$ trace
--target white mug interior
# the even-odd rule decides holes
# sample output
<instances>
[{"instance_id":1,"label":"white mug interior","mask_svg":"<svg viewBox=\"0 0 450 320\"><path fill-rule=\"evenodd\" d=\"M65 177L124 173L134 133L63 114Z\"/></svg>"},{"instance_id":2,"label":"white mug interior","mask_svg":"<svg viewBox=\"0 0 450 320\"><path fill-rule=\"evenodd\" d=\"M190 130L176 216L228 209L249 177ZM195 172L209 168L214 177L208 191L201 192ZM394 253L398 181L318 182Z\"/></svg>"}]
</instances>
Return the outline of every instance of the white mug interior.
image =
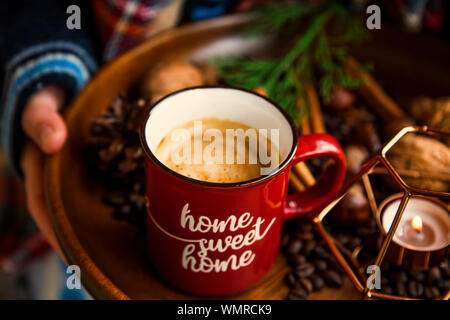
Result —
<instances>
[{"instance_id":1,"label":"white mug interior","mask_svg":"<svg viewBox=\"0 0 450 320\"><path fill-rule=\"evenodd\" d=\"M156 150L163 138L173 129L193 120L205 118L215 118L239 122L256 129L266 129L268 133L272 129L279 129L279 141L272 141L280 152L280 165L290 156L294 146L294 136L291 124L287 117L278 107L268 100L258 95L248 91L233 88L219 87L200 87L187 89L170 95L157 102L153 107L145 124L145 140L150 151L157 159Z\"/></svg>"}]
</instances>

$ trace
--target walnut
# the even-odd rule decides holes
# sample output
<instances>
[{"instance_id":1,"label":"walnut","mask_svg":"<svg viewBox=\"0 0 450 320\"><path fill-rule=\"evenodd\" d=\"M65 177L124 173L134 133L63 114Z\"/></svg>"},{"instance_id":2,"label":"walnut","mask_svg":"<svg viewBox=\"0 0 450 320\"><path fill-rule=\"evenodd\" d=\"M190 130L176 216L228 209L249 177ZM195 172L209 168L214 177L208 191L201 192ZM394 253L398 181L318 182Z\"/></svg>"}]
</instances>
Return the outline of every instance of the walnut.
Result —
<instances>
[{"instance_id":1,"label":"walnut","mask_svg":"<svg viewBox=\"0 0 450 320\"><path fill-rule=\"evenodd\" d=\"M409 110L411 114L418 123L423 125L427 125L430 127L439 129L450 130L450 97L446 97L437 99L433 99L425 97L420 97L413 102L410 107ZM442 137L442 141L448 145L450 144L450 136L445 136L447 137Z\"/></svg>"},{"instance_id":2,"label":"walnut","mask_svg":"<svg viewBox=\"0 0 450 320\"><path fill-rule=\"evenodd\" d=\"M160 65L149 71L144 78L141 87L141 93L145 96L151 96L152 102L154 102L171 93L185 88L204 85L205 81L203 75L199 69L190 63L182 61L177 61Z\"/></svg>"},{"instance_id":3,"label":"walnut","mask_svg":"<svg viewBox=\"0 0 450 320\"><path fill-rule=\"evenodd\" d=\"M215 85L219 84L220 74L216 67L210 64L205 63L198 66L198 67L202 73L205 81L205 84L210 85Z\"/></svg>"},{"instance_id":4,"label":"walnut","mask_svg":"<svg viewBox=\"0 0 450 320\"><path fill-rule=\"evenodd\" d=\"M421 178L403 177L406 183L412 186L428 190L450 192L450 180L448 179L450 167L450 148L436 139L425 136L414 134L408 134L401 139L387 154L388 161L398 170L402 169L420 172L428 172L433 173L437 178Z\"/></svg>"}]
</instances>

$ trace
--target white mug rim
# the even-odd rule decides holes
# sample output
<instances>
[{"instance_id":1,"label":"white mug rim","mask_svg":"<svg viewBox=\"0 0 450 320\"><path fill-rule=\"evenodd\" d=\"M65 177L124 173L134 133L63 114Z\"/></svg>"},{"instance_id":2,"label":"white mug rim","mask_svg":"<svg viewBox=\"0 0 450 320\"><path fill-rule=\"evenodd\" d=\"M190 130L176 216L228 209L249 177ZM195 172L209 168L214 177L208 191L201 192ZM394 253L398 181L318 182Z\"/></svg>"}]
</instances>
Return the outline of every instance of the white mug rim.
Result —
<instances>
[{"instance_id":1,"label":"white mug rim","mask_svg":"<svg viewBox=\"0 0 450 320\"><path fill-rule=\"evenodd\" d=\"M146 156L158 167L167 173L175 177L187 182L203 186L212 187L223 188L238 187L254 185L267 180L278 174L290 163L296 152L298 143L298 137L297 128L293 120L285 110L272 100L253 91L230 86L214 85L216 86L198 86L182 89L171 93L163 97L145 110L144 115L139 134L142 147ZM156 108L161 107L162 102L176 95L192 90L197 90L199 89L226 89L243 92L257 96L265 100L282 115L290 126L292 135L292 145L287 155L278 167L269 174L260 176L256 178L249 180L237 182L230 182L226 183L212 182L194 179L183 175L165 166L150 149L146 136L146 130L147 124L150 119L152 113Z\"/></svg>"}]
</instances>

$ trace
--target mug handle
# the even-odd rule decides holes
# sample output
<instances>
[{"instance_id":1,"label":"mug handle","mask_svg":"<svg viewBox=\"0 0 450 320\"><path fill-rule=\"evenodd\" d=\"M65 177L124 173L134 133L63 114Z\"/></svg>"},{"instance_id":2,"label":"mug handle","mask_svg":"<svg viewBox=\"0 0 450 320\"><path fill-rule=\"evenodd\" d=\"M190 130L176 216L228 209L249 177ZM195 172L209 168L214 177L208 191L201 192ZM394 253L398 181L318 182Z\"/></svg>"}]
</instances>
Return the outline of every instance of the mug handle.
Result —
<instances>
[{"instance_id":1,"label":"mug handle","mask_svg":"<svg viewBox=\"0 0 450 320\"><path fill-rule=\"evenodd\" d=\"M294 219L319 208L326 204L338 191L345 177L346 165L346 161L344 153L341 147L333 136L326 134L311 134L299 137L296 153L293 159L290 163L290 167L299 162L311 159L315 157L326 156L334 160L334 163L328 166L326 170L321 175L315 185L302 192L292 194L287 196L284 212L284 220Z\"/></svg>"}]
</instances>

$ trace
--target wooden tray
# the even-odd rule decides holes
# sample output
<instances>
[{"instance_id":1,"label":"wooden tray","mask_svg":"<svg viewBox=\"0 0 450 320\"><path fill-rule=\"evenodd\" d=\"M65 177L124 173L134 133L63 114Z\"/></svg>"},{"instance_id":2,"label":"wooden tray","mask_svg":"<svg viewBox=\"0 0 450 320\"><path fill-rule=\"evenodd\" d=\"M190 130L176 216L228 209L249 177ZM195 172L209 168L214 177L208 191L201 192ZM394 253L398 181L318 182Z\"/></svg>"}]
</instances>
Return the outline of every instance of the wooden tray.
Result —
<instances>
[{"instance_id":1,"label":"wooden tray","mask_svg":"<svg viewBox=\"0 0 450 320\"><path fill-rule=\"evenodd\" d=\"M87 141L91 118L102 113L117 94L135 84L151 66L164 60L183 59L202 61L212 56L231 53L236 54L249 54L266 53L270 46L269 42L246 37L241 34L242 28L249 21L245 15L235 15L191 25L165 33L153 38L104 67L87 86L64 115L68 126L68 141L60 152L47 158L45 170L45 191L53 224L62 249L69 263L80 266L82 283L95 299L194 299L199 298L180 291L170 286L158 277L147 260L145 250L145 239L134 227L125 222L114 220L111 215L111 209L102 203L101 199L105 192L101 182L91 175L81 156ZM289 268L281 253L276 263L269 274L259 285L243 293L227 298L240 299L283 299L289 291L282 280ZM361 297L347 278L343 287L338 290L327 288L311 295L309 299L356 299ZM443 77L441 72L440 80L433 79L440 88L450 88L450 76ZM363 57L368 52L366 47L359 51ZM427 83L433 89L437 88Z\"/></svg>"}]
</instances>

